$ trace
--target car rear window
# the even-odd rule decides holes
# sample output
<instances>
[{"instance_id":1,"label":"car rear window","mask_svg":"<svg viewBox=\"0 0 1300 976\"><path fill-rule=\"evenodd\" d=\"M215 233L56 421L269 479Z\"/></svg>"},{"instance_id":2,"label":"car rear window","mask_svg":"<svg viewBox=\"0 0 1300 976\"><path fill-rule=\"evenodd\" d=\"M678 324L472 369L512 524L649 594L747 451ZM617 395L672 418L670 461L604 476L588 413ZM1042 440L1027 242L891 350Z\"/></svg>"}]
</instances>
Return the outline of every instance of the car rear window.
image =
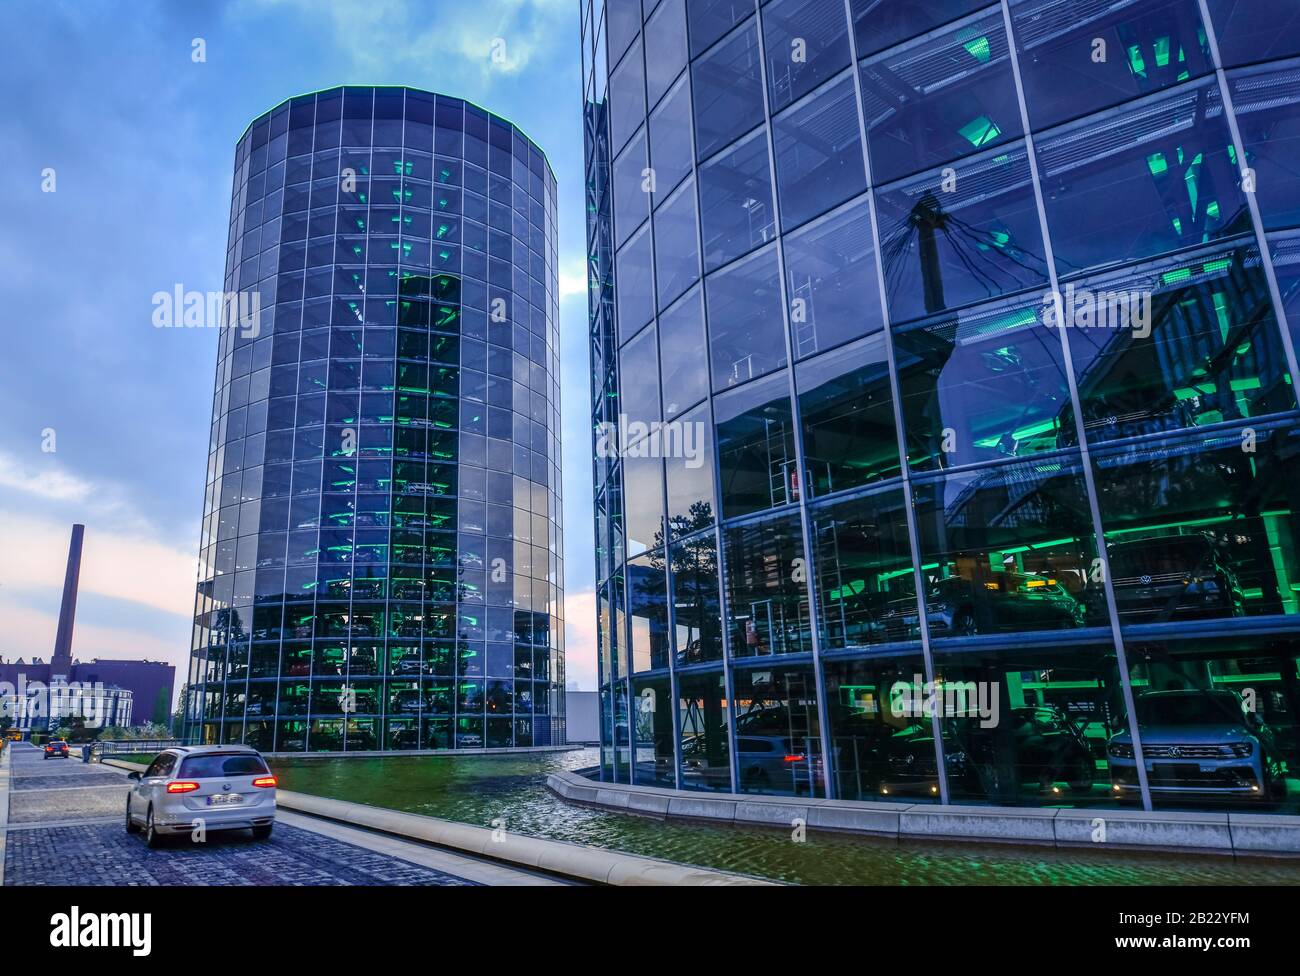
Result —
<instances>
[{"instance_id":1,"label":"car rear window","mask_svg":"<svg viewBox=\"0 0 1300 976\"><path fill-rule=\"evenodd\" d=\"M261 756L242 754L208 754L186 758L182 764L179 775L183 778L200 779L227 776L259 775L269 772Z\"/></svg>"}]
</instances>

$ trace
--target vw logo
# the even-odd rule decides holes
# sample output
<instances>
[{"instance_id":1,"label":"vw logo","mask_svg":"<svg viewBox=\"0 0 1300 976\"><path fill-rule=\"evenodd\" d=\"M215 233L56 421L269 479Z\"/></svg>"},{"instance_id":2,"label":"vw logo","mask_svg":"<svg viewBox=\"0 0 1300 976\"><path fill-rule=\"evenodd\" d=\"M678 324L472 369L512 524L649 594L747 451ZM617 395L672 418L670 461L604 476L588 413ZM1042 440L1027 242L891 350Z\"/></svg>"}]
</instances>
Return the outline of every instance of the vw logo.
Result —
<instances>
[{"instance_id":1,"label":"vw logo","mask_svg":"<svg viewBox=\"0 0 1300 976\"><path fill-rule=\"evenodd\" d=\"M1177 758L1181 756L1181 749L1177 746L1171 746L1167 754L1172 758Z\"/></svg>"},{"instance_id":2,"label":"vw logo","mask_svg":"<svg viewBox=\"0 0 1300 976\"><path fill-rule=\"evenodd\" d=\"M1140 578L1140 582L1144 585L1150 585L1152 581L1152 577L1144 573Z\"/></svg>"},{"instance_id":3,"label":"vw logo","mask_svg":"<svg viewBox=\"0 0 1300 976\"><path fill-rule=\"evenodd\" d=\"M225 792L229 792L231 789L231 784L227 783L222 783L222 790Z\"/></svg>"}]
</instances>

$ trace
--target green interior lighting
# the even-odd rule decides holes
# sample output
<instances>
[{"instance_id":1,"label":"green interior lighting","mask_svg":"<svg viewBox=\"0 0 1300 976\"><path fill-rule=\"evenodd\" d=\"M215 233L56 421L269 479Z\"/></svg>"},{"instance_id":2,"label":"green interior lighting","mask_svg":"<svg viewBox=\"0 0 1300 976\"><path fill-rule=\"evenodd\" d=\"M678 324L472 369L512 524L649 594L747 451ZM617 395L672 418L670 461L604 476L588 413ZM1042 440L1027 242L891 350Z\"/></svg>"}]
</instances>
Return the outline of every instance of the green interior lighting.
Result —
<instances>
[{"instance_id":1,"label":"green interior lighting","mask_svg":"<svg viewBox=\"0 0 1300 976\"><path fill-rule=\"evenodd\" d=\"M1154 44L1155 60L1158 67L1167 67L1170 62L1170 54L1171 48L1170 39L1167 35L1162 37L1157 38Z\"/></svg>"},{"instance_id":2,"label":"green interior lighting","mask_svg":"<svg viewBox=\"0 0 1300 976\"><path fill-rule=\"evenodd\" d=\"M988 64L991 59L991 47L988 37L980 34L973 28L967 28L957 33L957 39L961 42L964 49L973 57L982 64Z\"/></svg>"},{"instance_id":3,"label":"green interior lighting","mask_svg":"<svg viewBox=\"0 0 1300 976\"><path fill-rule=\"evenodd\" d=\"M1129 62L1130 69L1134 75L1146 79L1146 67L1139 45L1132 45L1128 48Z\"/></svg>"},{"instance_id":4,"label":"green interior lighting","mask_svg":"<svg viewBox=\"0 0 1300 976\"><path fill-rule=\"evenodd\" d=\"M979 116L959 129L958 133L976 147L985 145L997 139L1001 134L1000 128L990 119L986 116Z\"/></svg>"}]
</instances>

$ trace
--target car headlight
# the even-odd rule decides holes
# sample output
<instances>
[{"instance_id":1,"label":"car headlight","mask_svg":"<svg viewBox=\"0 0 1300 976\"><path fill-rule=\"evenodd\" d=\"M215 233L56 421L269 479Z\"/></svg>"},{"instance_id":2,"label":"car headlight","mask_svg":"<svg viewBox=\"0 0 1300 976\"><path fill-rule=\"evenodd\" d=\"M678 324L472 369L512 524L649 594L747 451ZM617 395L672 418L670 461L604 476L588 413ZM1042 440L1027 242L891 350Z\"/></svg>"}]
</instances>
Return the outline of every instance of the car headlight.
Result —
<instances>
[{"instance_id":1,"label":"car headlight","mask_svg":"<svg viewBox=\"0 0 1300 976\"><path fill-rule=\"evenodd\" d=\"M1132 759L1134 754L1132 745L1124 743L1113 742L1108 745L1108 751L1109 755L1115 758Z\"/></svg>"},{"instance_id":2,"label":"car headlight","mask_svg":"<svg viewBox=\"0 0 1300 976\"><path fill-rule=\"evenodd\" d=\"M1243 758L1251 756L1254 750L1254 743L1248 742L1239 742L1231 743L1229 747L1234 757Z\"/></svg>"}]
</instances>

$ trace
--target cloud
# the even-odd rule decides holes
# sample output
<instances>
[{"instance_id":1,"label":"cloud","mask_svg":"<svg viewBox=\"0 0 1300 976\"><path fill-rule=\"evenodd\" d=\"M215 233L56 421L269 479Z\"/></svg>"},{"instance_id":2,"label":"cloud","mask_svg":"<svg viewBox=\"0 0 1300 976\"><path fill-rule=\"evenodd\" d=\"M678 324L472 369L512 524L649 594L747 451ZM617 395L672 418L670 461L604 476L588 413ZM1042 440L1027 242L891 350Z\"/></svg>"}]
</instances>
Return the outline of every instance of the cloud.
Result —
<instances>
[{"instance_id":1,"label":"cloud","mask_svg":"<svg viewBox=\"0 0 1300 976\"><path fill-rule=\"evenodd\" d=\"M25 467L11 454L0 452L0 487L13 488L20 492L49 500L66 501L82 501L90 496L92 488L90 483L65 471L52 462L43 470L33 472Z\"/></svg>"},{"instance_id":2,"label":"cloud","mask_svg":"<svg viewBox=\"0 0 1300 976\"><path fill-rule=\"evenodd\" d=\"M580 690L597 690L597 624L595 594L594 589L570 593L566 592L564 600L566 685L576 681Z\"/></svg>"},{"instance_id":3,"label":"cloud","mask_svg":"<svg viewBox=\"0 0 1300 976\"><path fill-rule=\"evenodd\" d=\"M74 631L74 657L84 660L95 658L162 660L177 667L177 688L184 679L189 655L187 644L190 624L178 620L175 635L146 634L134 629L105 626L84 620L79 612ZM57 614L51 614L20 605L0 596L0 616L5 622L5 642L2 655L9 660L21 657L28 661L36 656L48 661L52 653L57 627Z\"/></svg>"},{"instance_id":4,"label":"cloud","mask_svg":"<svg viewBox=\"0 0 1300 976\"><path fill-rule=\"evenodd\" d=\"M588 289L587 266L585 259L579 255L562 260L558 270L559 288L559 297L563 299L578 295L585 295Z\"/></svg>"},{"instance_id":5,"label":"cloud","mask_svg":"<svg viewBox=\"0 0 1300 976\"><path fill-rule=\"evenodd\" d=\"M276 11L291 7L310 22L326 20L338 46L350 56L359 78L390 74L396 70L426 70L437 64L439 75L488 81L495 75L506 77L515 75L561 48L574 49L576 42L569 29L559 29L573 17L572 0L459 0L431 5L426 2L409 3L404 0L333 0L325 5L316 0L247 0L232 10L236 16L248 10Z\"/></svg>"},{"instance_id":6,"label":"cloud","mask_svg":"<svg viewBox=\"0 0 1300 976\"><path fill-rule=\"evenodd\" d=\"M31 509L29 513L38 520L55 508L66 513L68 526L75 521L126 535L156 538L162 534L154 520L144 515L131 500L131 494L120 485L105 479L90 480L64 466L51 454L34 455L34 460L25 462L13 454L0 450L0 489L9 489L9 500L5 498L6 492L0 490L0 503L8 512L0 511L0 515L19 516L28 511L27 504L39 504L39 510ZM194 525L189 537L197 540L198 526ZM13 545L7 547L12 554Z\"/></svg>"},{"instance_id":7,"label":"cloud","mask_svg":"<svg viewBox=\"0 0 1300 976\"><path fill-rule=\"evenodd\" d=\"M85 530L79 592L132 603L184 617L192 615L197 567L197 552L181 550L158 540L97 529L92 521ZM8 593L36 594L45 591L57 608L65 574L70 523L17 515L8 511L0 513L0 537L6 541L0 552L0 583Z\"/></svg>"}]
</instances>

